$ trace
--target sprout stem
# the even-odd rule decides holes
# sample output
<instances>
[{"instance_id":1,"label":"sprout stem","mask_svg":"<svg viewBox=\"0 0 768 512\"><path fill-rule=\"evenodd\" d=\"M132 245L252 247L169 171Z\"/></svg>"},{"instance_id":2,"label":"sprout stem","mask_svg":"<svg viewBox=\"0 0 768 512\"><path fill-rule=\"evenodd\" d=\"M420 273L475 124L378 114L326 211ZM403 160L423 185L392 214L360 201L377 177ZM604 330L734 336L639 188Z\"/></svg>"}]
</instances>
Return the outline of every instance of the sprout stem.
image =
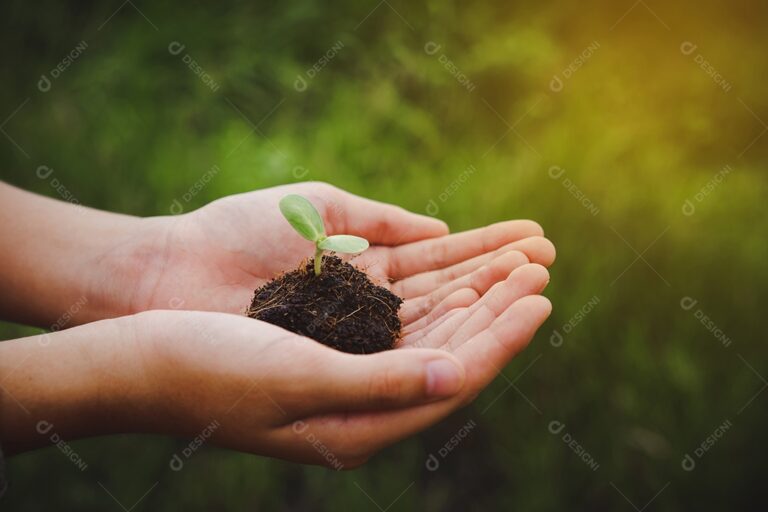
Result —
<instances>
[{"instance_id":1,"label":"sprout stem","mask_svg":"<svg viewBox=\"0 0 768 512\"><path fill-rule=\"evenodd\" d=\"M316 246L316 249L314 259L314 271L316 276L319 276L321 273L323 254L323 250Z\"/></svg>"}]
</instances>

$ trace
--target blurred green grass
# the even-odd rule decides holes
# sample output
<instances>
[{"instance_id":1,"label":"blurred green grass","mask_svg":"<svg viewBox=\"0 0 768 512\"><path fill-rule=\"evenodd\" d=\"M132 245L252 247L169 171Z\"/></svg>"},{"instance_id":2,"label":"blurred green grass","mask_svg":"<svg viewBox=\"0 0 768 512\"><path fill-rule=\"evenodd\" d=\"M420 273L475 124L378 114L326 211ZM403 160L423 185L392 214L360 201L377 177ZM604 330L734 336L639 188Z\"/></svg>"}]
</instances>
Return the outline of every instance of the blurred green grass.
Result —
<instances>
[{"instance_id":1,"label":"blurred green grass","mask_svg":"<svg viewBox=\"0 0 768 512\"><path fill-rule=\"evenodd\" d=\"M0 138L0 179L56 198L50 182L36 177L35 168L45 164L79 201L92 206L139 215L162 215L214 164L222 170L184 208L192 209L221 196L302 179L325 180L353 192L424 212L432 199L454 231L509 218L533 218L541 223L560 251L548 292L555 312L529 348L504 371L520 393L501 377L472 406L424 434L385 451L360 470L341 474L206 447L175 474L167 463L185 441L129 436L72 443L90 467L82 474L52 448L10 459L9 509L104 510L117 505L96 483L101 482L129 506L156 482L160 482L134 510L305 509L372 508L370 497L393 510L577 509L631 509L618 487L639 509L661 490L653 509L759 509L767 494L759 480L768 468L760 449L767 426L764 394L739 411L764 385L745 363L766 376L761 317L767 294L765 216L768 102L764 85L767 8L753 3L557 2L552 4L436 2L303 2L225 2L212 6L166 2L126 4L99 29L120 4L45 2L36 10L21 1L2 6L2 119L24 105L2 128L30 157ZM681 469L681 460L728 418L734 425L689 473ZM431 473L424 462L470 419L479 426ZM553 419L566 424L566 429L601 465L593 472L547 427ZM82 40L88 49L42 94L35 84ZM724 348L679 301L689 295L734 343ZM292 84L339 40L344 48L298 93ZM727 164L734 170L686 217L681 208ZM594 41L600 46L556 93L548 87ZM600 300L557 348L549 341L594 296ZM188 53L221 87L214 93L181 60ZM725 92L695 62L700 54L733 86ZM471 92L461 86L441 62L443 54L476 85ZM562 185L566 176L600 211L594 216ZM470 165L476 170L443 202L439 197ZM14 338L36 330L2 323L0 338ZM168 53L173 40L186 45L181 56ZM686 40L698 45L691 56L679 51ZM434 56L424 52L428 41L442 45ZM552 165L566 170L558 180L549 176Z\"/></svg>"}]
</instances>

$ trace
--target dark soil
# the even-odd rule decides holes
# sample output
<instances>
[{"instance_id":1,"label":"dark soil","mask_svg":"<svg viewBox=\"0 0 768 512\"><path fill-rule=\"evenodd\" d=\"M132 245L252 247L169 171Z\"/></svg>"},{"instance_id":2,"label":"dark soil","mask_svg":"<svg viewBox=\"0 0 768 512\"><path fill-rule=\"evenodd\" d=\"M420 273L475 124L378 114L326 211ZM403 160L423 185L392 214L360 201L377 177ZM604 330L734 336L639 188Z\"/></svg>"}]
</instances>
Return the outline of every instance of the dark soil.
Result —
<instances>
[{"instance_id":1,"label":"dark soil","mask_svg":"<svg viewBox=\"0 0 768 512\"><path fill-rule=\"evenodd\" d=\"M315 277L312 260L296 270L283 274L256 290L247 316L277 325L298 334L310 337L324 344L345 352L363 354L392 349L400 333L401 325L398 312L402 299L384 288L373 283L367 275L339 258L333 255L324 257L321 275Z\"/></svg>"}]
</instances>

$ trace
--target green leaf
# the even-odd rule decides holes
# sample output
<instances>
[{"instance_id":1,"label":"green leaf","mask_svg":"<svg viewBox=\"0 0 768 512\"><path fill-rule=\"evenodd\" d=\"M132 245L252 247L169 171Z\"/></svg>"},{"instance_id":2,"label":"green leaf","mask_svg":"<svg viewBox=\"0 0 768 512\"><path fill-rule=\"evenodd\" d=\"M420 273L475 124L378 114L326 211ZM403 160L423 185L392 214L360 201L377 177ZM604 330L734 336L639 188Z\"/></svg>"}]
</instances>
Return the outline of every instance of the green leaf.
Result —
<instances>
[{"instance_id":1,"label":"green leaf","mask_svg":"<svg viewBox=\"0 0 768 512\"><path fill-rule=\"evenodd\" d=\"M370 246L366 239L357 236L349 235L332 235L319 242L318 247L323 250L333 251L343 253L358 253L364 251Z\"/></svg>"},{"instance_id":2,"label":"green leaf","mask_svg":"<svg viewBox=\"0 0 768 512\"><path fill-rule=\"evenodd\" d=\"M309 200L299 195L291 194L284 197L280 200L279 207L283 215L297 232L306 239L315 242L326 237L323 221L318 212Z\"/></svg>"}]
</instances>

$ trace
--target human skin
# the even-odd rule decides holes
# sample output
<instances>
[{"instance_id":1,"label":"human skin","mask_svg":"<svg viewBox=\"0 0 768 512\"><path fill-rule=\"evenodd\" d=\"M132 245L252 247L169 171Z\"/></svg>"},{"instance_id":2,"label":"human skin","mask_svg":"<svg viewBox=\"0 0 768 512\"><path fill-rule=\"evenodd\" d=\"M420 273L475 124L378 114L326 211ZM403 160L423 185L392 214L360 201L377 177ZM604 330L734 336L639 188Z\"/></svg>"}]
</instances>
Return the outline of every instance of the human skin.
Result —
<instances>
[{"instance_id":1,"label":"human skin","mask_svg":"<svg viewBox=\"0 0 768 512\"><path fill-rule=\"evenodd\" d=\"M346 467L355 467L384 446L427 427L473 399L529 340L550 312L549 302L539 295L549 280L546 268L554 260L554 249L535 222L512 221L449 236L444 222L358 197L322 183L302 183L226 197L185 215L142 219L67 205L0 184L0 238L15 241L0 257L0 314L9 319L44 326L58 325L63 311L71 318L67 325L88 324L49 334L0 343L0 405L6 413L0 417L0 439L10 454L45 445L49 441L35 429L39 420L47 421L65 439L121 432L145 432L194 437L215 420L217 424L211 442L245 451L308 463L330 464L306 438L310 432ZM403 298L403 338L396 350L372 355L345 355L305 338L242 315L256 287L312 254L312 244L298 237L276 208L279 199L290 192L307 196L322 214L329 234L344 233L366 237L373 247L352 261Z\"/></svg>"}]
</instances>

